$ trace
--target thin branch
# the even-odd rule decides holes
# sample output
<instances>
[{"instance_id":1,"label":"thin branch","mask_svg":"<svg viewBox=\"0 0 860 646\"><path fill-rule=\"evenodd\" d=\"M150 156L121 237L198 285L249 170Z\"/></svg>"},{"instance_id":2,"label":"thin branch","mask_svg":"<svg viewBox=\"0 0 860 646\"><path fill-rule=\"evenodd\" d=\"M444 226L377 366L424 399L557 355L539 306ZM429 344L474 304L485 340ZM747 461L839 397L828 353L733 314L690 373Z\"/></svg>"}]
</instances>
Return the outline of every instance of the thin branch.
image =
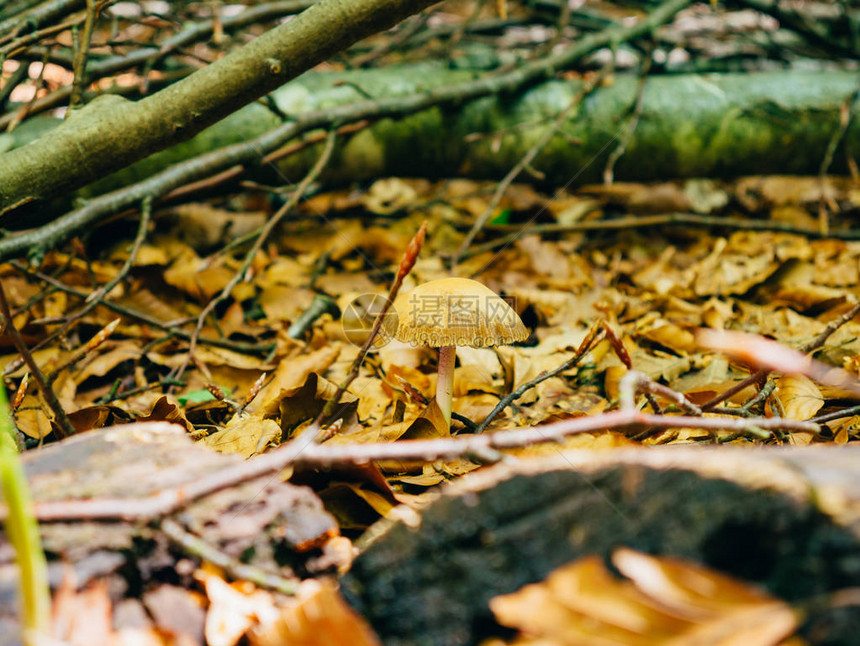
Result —
<instances>
[{"instance_id":1,"label":"thin branch","mask_svg":"<svg viewBox=\"0 0 860 646\"><path fill-rule=\"evenodd\" d=\"M669 400L690 415L699 416L703 414L701 408L693 403L682 394L651 379L639 371L631 370L624 375L619 385L619 399L620 407L625 410L635 410L635 394L646 393L659 396Z\"/></svg>"},{"instance_id":2,"label":"thin branch","mask_svg":"<svg viewBox=\"0 0 860 646\"><path fill-rule=\"evenodd\" d=\"M277 591L287 595L293 595L297 592L299 582L293 579L289 579L240 562L221 551L198 536L188 531L176 521L168 518L160 522L160 528L167 537L187 553L210 563L224 570L228 575L237 580L249 581L260 587Z\"/></svg>"},{"instance_id":3,"label":"thin branch","mask_svg":"<svg viewBox=\"0 0 860 646\"><path fill-rule=\"evenodd\" d=\"M839 329L854 318L860 313L860 301L842 315L831 321L822 332L806 344L801 345L798 349L799 353L809 354L822 347L831 336ZM708 411L748 387L764 380L770 371L765 369L755 371L751 375L701 406L703 411Z\"/></svg>"},{"instance_id":4,"label":"thin branch","mask_svg":"<svg viewBox=\"0 0 860 646\"><path fill-rule=\"evenodd\" d=\"M602 337L604 333L600 330L601 322L596 322L588 332L572 357L553 370L543 372L533 379L523 384L500 400L497 404L475 429L474 433L482 433L497 415L527 392L543 382L571 369L579 363L582 359Z\"/></svg>"},{"instance_id":5,"label":"thin branch","mask_svg":"<svg viewBox=\"0 0 860 646\"><path fill-rule=\"evenodd\" d=\"M643 109L648 76L652 62L652 53L650 47L646 52L640 70L637 93L630 118L623 132L619 138L617 147L609 154L603 174L604 184L609 185L614 182L614 168L616 163L625 153L636 131Z\"/></svg>"},{"instance_id":6,"label":"thin branch","mask_svg":"<svg viewBox=\"0 0 860 646\"><path fill-rule=\"evenodd\" d=\"M145 199L141 207L141 216L137 232L127 259L116 275L104 285L88 295L85 300L85 304L77 311L66 317L64 324L43 339L30 350L35 351L68 332L73 326L96 307L104 304L104 299L128 274L146 237L151 220L151 199ZM7 375L11 374L23 364L23 357L9 363L2 372Z\"/></svg>"},{"instance_id":7,"label":"thin branch","mask_svg":"<svg viewBox=\"0 0 860 646\"><path fill-rule=\"evenodd\" d=\"M70 110L66 113L67 118L71 113L71 109L75 107L81 100L86 79L86 70L93 28L98 11L97 0L87 0L86 17L82 30L78 35L74 60L74 78L72 91L69 102Z\"/></svg>"},{"instance_id":8,"label":"thin branch","mask_svg":"<svg viewBox=\"0 0 860 646\"><path fill-rule=\"evenodd\" d=\"M131 319L142 321L148 325L167 332L179 338L190 340L191 333L176 327L175 323L165 322L137 309L121 305L108 300L97 303L108 309ZM239 352L255 354L264 354L270 352L275 345L271 343L248 343L200 336L197 341L200 344L229 349ZM86 292L72 287L43 272L31 269L23 262L14 260L10 262L13 267L25 275L47 283L59 290L85 300L90 295Z\"/></svg>"},{"instance_id":9,"label":"thin branch","mask_svg":"<svg viewBox=\"0 0 860 646\"><path fill-rule=\"evenodd\" d=\"M528 168L537 156L550 142L560 127L568 118L573 110L580 105L581 101L597 87L605 74L605 70L593 82L585 85L571 100L567 107L561 111L551 124L546 127L543 133L535 143L497 185L493 195L482 214L478 217L454 254L451 261L451 273L454 273L459 260L494 213L510 186L524 170Z\"/></svg>"},{"instance_id":10,"label":"thin branch","mask_svg":"<svg viewBox=\"0 0 860 646\"><path fill-rule=\"evenodd\" d=\"M327 466L339 464L364 464L375 461L392 460L414 460L427 461L455 459L471 455L488 455L495 451L557 441L573 435L611 430L626 431L645 428L660 429L684 428L739 432L780 430L819 433L819 424L779 418L731 418L654 415L632 410L623 410L599 415L579 417L534 427L516 428L489 433L428 440L407 440L390 443L342 444L292 441L251 460L238 463L175 488L167 489L143 499L113 498L37 502L34 507L37 518L42 521L55 521L77 519L108 519L145 520L173 513L197 499L228 487L279 471L292 464ZM153 422L141 424L141 428L163 431L169 424ZM0 507L0 520L6 517L6 509Z\"/></svg>"},{"instance_id":11,"label":"thin branch","mask_svg":"<svg viewBox=\"0 0 860 646\"><path fill-rule=\"evenodd\" d=\"M35 379L45 401L54 414L56 424L55 433L60 439L74 434L75 430L58 399L52 387L48 382L34 359L30 351L16 327L12 318L6 294L0 281L0 313L3 317L5 324L5 333L11 337L14 344L23 358L30 372Z\"/></svg>"},{"instance_id":12,"label":"thin branch","mask_svg":"<svg viewBox=\"0 0 860 646\"><path fill-rule=\"evenodd\" d=\"M246 254L242 264L219 294L209 301L198 317L194 330L191 335L187 361L171 376L175 379L180 379L190 361L194 359L194 352L205 321L217 305L227 299L238 284L247 278L248 271L257 255L273 230L303 197L308 188L316 179L330 160L336 139L337 131L331 130L326 140L323 150L314 166L302 180L285 204L272 216L268 220L251 247Z\"/></svg>"},{"instance_id":13,"label":"thin branch","mask_svg":"<svg viewBox=\"0 0 860 646\"><path fill-rule=\"evenodd\" d=\"M428 223L424 221L417 232L410 241L399 266L397 273L381 310L375 317L374 324L367 338L355 358L347 376L327 402L315 420L294 442L301 445L307 442L315 442L319 440L319 434L323 423L331 416L343 395L352 383L359 375L360 368L375 340L381 331L389 311L402 285L403 280L411 271L417 259L425 238Z\"/></svg>"}]
</instances>

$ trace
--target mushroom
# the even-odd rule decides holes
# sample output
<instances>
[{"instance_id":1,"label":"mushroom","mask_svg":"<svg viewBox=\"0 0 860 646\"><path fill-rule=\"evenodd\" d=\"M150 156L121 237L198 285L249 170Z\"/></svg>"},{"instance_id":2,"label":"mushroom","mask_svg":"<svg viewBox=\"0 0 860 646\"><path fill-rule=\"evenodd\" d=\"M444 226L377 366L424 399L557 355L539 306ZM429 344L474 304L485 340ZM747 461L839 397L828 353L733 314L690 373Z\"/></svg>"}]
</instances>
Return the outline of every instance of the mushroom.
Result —
<instances>
[{"instance_id":1,"label":"mushroom","mask_svg":"<svg viewBox=\"0 0 860 646\"><path fill-rule=\"evenodd\" d=\"M436 401L448 425L451 421L454 368L457 346L482 347L504 344L525 340L529 332L515 311L497 294L479 282L464 278L445 278L425 283L398 297L394 303L397 314L396 331L388 330L398 340L439 349Z\"/></svg>"}]
</instances>

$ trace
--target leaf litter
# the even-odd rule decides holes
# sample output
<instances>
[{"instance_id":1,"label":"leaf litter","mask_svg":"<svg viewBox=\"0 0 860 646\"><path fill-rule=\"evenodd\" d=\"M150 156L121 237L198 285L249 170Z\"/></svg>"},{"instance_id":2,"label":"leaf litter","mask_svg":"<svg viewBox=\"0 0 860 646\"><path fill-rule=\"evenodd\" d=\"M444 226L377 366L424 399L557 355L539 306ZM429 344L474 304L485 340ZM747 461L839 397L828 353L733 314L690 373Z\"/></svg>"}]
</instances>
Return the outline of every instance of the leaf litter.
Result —
<instances>
[{"instance_id":1,"label":"leaf litter","mask_svg":"<svg viewBox=\"0 0 860 646\"><path fill-rule=\"evenodd\" d=\"M622 381L632 368L703 406L763 367L738 356L704 348L696 332L701 328L755 333L800 348L857 304L860 243L777 231L750 231L730 226L734 214L802 228L814 221L819 180L772 177L721 183L613 184L549 196L523 185L513 185L472 249L460 260L457 275L473 276L510 300L533 334L523 344L485 349L457 348L452 427L446 426L434 404L436 351L390 340L373 348L329 425L328 443L349 444L458 436L472 432L505 395L566 363L595 323L602 320L616 332L623 350L603 337L577 365L526 390L490 422L486 432L601 413L618 407ZM430 222L427 242L403 289L448 275L446 261L488 203L491 187L479 182L384 179L357 195L353 189L322 194L307 200L257 256L227 302L205 321L192 357L187 340L204 305L227 285L240 266L241 246L225 252L220 246L234 241L224 222L260 223L259 213L238 214L228 206L186 205L172 216L194 221L195 235L158 225L138 252L128 276L90 312L74 318L88 293L114 278L128 255L125 241L95 257L49 252L36 272L17 263L0 266L16 323L78 432L138 420L176 422L211 449L251 457L289 440L311 424L345 378L359 349L342 315L357 298L384 297L400 256L422 221ZM714 608L668 607L670 588L646 589L617 563L634 583L618 583L590 559L569 567L591 593L613 598L614 612L623 612L622 599L639 609L631 617L599 616L600 600L589 597L588 617L625 629L651 621L680 645L719 629L727 614L746 617L768 635L789 635L796 621L787 607L692 566L628 555L653 569L741 590L749 603ZM326 643L301 636L324 625L376 643L326 583L285 605L247 583L226 584L219 573L199 574L209 600L205 632L209 643L233 644L244 635L253 643L280 643L288 631L298 643ZM291 475L314 487L347 537L356 535L380 517L399 517L398 503L421 507L426 490L482 466L477 458L431 462L386 460L373 465ZM736 414L807 420L854 405L858 395L802 375L776 372L735 392L720 405ZM598 449L671 443L849 443L860 438L860 419L854 412L823 424L819 433L783 432L762 437L727 431L678 429L634 436L609 430L570 437L560 446ZM724 230L686 226L600 230L603 219L678 210L726 215ZM51 411L33 383L25 384L13 414L18 428L32 444L52 440ZM860 324L847 320L816 351L817 360L860 375ZM0 337L0 365L9 386L19 388L27 373L7 338ZM857 191L837 183L835 200L856 211ZM320 295L335 304L295 329ZM540 445L509 451L520 458L559 450L559 446ZM583 612L545 590L561 613ZM535 628L511 617L499 620L533 635ZM670 414L674 404L657 394L653 402ZM747 643L779 643L752 635ZM89 589L95 601L107 592ZM594 591L597 578L607 589Z\"/></svg>"}]
</instances>

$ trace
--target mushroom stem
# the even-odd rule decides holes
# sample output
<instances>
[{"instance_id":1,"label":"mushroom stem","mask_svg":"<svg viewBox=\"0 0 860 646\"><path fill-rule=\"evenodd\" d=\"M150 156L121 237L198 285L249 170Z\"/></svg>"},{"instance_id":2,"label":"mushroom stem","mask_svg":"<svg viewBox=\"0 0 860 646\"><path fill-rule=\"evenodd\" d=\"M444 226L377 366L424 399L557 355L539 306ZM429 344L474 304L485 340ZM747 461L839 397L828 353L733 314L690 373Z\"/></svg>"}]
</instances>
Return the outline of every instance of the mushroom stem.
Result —
<instances>
[{"instance_id":1,"label":"mushroom stem","mask_svg":"<svg viewBox=\"0 0 860 646\"><path fill-rule=\"evenodd\" d=\"M452 401L456 350L455 346L445 346L439 348L438 371L436 393L436 401L445 418L446 422L450 425L452 409Z\"/></svg>"}]
</instances>

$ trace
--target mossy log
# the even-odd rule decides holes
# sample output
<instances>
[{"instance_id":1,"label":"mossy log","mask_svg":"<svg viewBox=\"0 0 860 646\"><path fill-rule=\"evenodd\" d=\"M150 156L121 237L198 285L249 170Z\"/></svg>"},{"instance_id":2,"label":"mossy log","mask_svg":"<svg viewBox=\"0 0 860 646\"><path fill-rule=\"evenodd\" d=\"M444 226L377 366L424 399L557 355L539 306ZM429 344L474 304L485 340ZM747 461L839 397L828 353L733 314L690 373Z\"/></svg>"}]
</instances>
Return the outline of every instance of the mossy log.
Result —
<instances>
[{"instance_id":1,"label":"mossy log","mask_svg":"<svg viewBox=\"0 0 860 646\"><path fill-rule=\"evenodd\" d=\"M349 599L369 619L386 644L473 644L494 631L488 600L545 578L551 570L588 554L608 555L622 545L652 554L685 557L761 585L785 600L798 603L831 591L860 584L860 447L763 449L677 447L606 452L573 451L551 458L494 467L463 478L422 511L419 525L383 521L369 531L367 544L343 584ZM855 644L860 624L860 609L815 613L804 628L812 643Z\"/></svg>"},{"instance_id":2,"label":"mossy log","mask_svg":"<svg viewBox=\"0 0 860 646\"><path fill-rule=\"evenodd\" d=\"M856 94L857 74L851 71L793 71L768 73L652 76L646 82L639 121L625 152L615 166L615 179L635 181L693 177L726 177L753 174L817 174L832 140L838 141L830 172L847 173L847 157L860 149L860 120L854 119L842 138L838 137L842 112ZM459 104L448 104L395 118L384 118L359 133L343 139L322 177L325 182L336 183L390 176L501 178L523 157L583 89L580 80L541 82L518 95L501 94ZM79 195L87 198L138 181L184 159L256 137L280 125L283 119L341 105L366 103L367 96L383 105L387 99L427 93L479 78L479 71L446 69L432 63L413 66L343 72L308 73L272 93L274 110L261 103L248 105L190 140L151 156L84 189ZM522 177L526 180L542 177L541 183L552 188L601 181L607 158L617 146L638 98L639 82L635 77L617 76L612 83L591 92L559 127L558 132L530 166L541 173ZM319 146L280 161L277 174L260 168L265 181L298 181L318 158ZM37 118L16 132L0 135L0 151L18 148L50 128L52 122ZM2 218L3 226L28 227L26 220Z\"/></svg>"}]
</instances>

